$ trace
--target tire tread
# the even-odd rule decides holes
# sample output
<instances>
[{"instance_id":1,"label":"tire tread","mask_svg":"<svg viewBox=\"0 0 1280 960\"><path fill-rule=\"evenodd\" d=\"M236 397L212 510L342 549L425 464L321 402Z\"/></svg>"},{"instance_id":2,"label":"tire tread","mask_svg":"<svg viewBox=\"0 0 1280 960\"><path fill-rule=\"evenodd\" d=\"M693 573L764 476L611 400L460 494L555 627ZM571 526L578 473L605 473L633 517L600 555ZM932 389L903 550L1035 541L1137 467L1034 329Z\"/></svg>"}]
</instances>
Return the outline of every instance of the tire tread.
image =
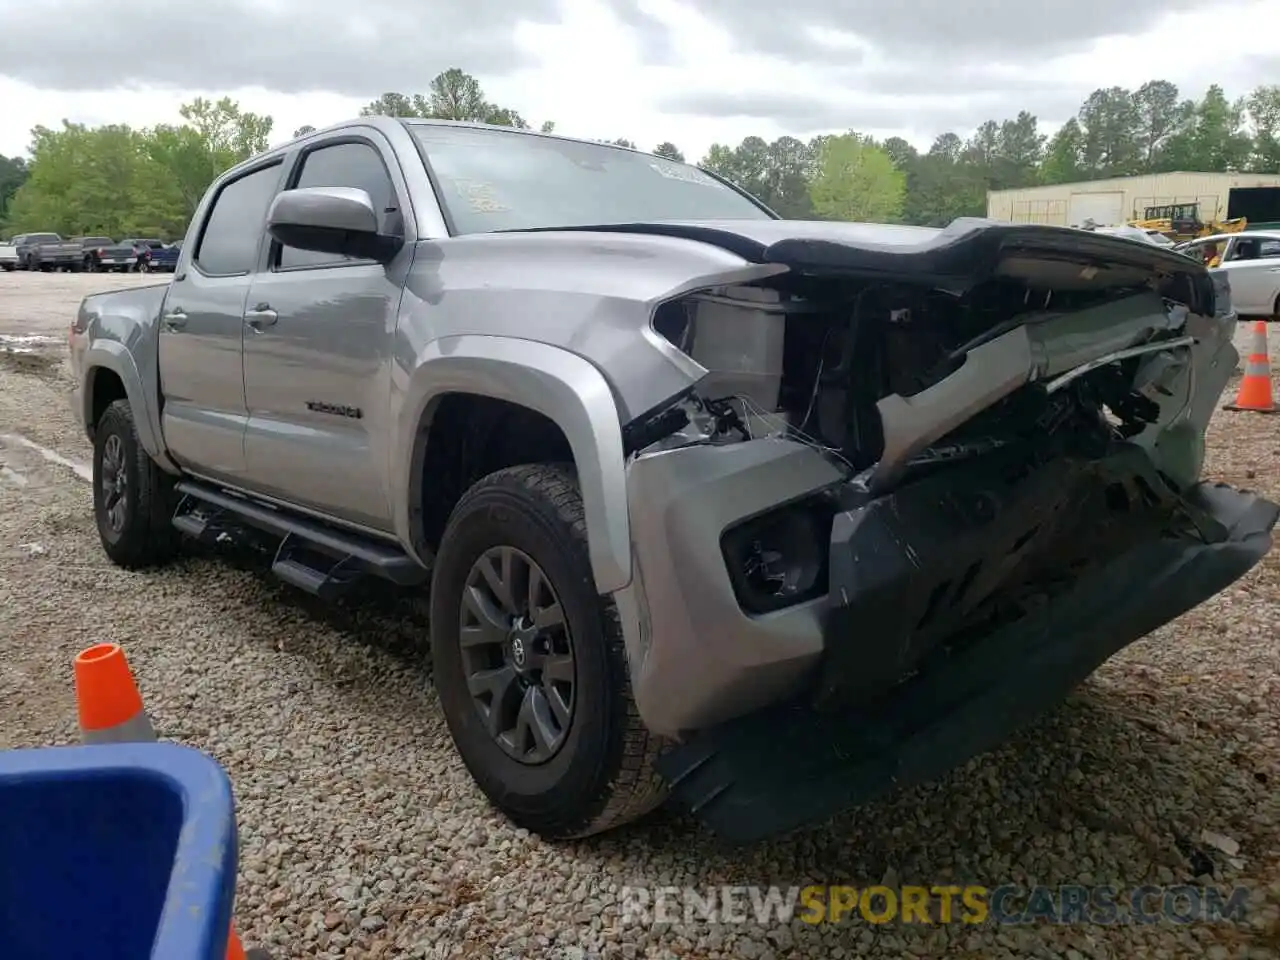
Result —
<instances>
[{"instance_id":1,"label":"tire tread","mask_svg":"<svg viewBox=\"0 0 1280 960\"><path fill-rule=\"evenodd\" d=\"M125 439L126 455L132 455L134 469L130 494L135 500L134 515L142 525L138 531L129 533L115 544L102 543L111 561L124 569L137 570L159 566L169 561L179 550L181 534L172 524L172 480L149 456L139 441L133 416L127 399L111 402L96 424L96 435L117 432ZM98 483L95 469L95 488ZM95 467L98 454L95 449Z\"/></svg>"},{"instance_id":2,"label":"tire tread","mask_svg":"<svg viewBox=\"0 0 1280 960\"><path fill-rule=\"evenodd\" d=\"M666 742L649 731L640 717L632 690L627 656L619 612L611 599L599 598L604 640L623 687L619 692L625 707L618 768L610 776L583 823L565 825L553 834L560 839L577 839L606 831L636 819L660 806L668 792L654 765ZM465 493L454 510L461 513L472 499L496 487L514 488L518 496L538 498L548 506L585 556L587 552L587 527L576 475L570 464L540 463L507 467L484 478Z\"/></svg>"}]
</instances>

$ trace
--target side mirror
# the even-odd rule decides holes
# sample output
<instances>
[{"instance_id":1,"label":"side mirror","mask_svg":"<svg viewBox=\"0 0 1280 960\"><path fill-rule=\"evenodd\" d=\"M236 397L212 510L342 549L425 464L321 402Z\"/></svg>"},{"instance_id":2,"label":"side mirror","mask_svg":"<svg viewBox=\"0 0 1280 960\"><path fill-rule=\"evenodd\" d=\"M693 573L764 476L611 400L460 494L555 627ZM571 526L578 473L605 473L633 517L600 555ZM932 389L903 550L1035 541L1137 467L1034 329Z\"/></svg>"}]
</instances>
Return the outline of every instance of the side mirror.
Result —
<instances>
[{"instance_id":1,"label":"side mirror","mask_svg":"<svg viewBox=\"0 0 1280 960\"><path fill-rule=\"evenodd\" d=\"M310 187L284 191L277 196L268 212L267 227L271 236L283 244L301 249L385 262L394 257L403 244L403 238L379 233L379 218L368 193L361 189L342 187Z\"/></svg>"}]
</instances>

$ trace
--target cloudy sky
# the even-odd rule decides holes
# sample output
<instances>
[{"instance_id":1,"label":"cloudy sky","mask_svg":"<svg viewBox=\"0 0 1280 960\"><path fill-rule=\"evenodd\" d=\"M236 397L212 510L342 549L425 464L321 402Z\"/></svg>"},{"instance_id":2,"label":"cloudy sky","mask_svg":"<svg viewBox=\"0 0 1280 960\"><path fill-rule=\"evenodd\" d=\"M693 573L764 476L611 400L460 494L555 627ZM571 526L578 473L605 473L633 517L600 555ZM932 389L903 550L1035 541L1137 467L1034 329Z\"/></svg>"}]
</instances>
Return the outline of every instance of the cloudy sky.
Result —
<instances>
[{"instance_id":1,"label":"cloudy sky","mask_svg":"<svg viewBox=\"0 0 1280 960\"><path fill-rule=\"evenodd\" d=\"M304 123L320 126L348 117L382 91L418 92L442 69L457 65L480 78L491 100L519 111L534 124L554 119L559 133L592 138L629 137L645 149L670 139L696 160L714 140L735 143L748 134L805 136L850 127L881 136L900 135L925 146L944 129L965 133L987 118L999 119L1029 108L1049 129L1073 113L1084 96L1097 87L1168 78L1196 97L1213 81L1235 97L1262 83L1280 83L1280 0L899 0L608 0L359 0L210 0L162 5L163 15L139 17L137 7L93 0L0 1L0 154L25 153L31 126L71 121L144 125L175 120L177 104L198 95L230 94L248 109L273 114L277 142Z\"/></svg>"}]
</instances>

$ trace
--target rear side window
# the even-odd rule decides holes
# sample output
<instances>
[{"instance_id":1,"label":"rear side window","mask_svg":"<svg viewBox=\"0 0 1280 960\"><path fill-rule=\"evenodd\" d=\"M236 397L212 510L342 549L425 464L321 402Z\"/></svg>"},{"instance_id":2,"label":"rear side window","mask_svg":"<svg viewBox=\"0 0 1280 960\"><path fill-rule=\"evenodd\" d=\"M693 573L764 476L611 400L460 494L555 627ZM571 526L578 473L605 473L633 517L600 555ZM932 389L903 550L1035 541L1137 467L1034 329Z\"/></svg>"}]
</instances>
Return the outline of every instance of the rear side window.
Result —
<instances>
[{"instance_id":1,"label":"rear side window","mask_svg":"<svg viewBox=\"0 0 1280 960\"><path fill-rule=\"evenodd\" d=\"M302 159L302 167L295 187L346 187L362 189L369 194L375 211L384 217L387 210L396 206L393 184L379 152L369 144L361 142L345 142L321 147L306 154ZM279 266L283 269L332 265L355 262L352 258L288 247L280 247Z\"/></svg>"},{"instance_id":2,"label":"rear side window","mask_svg":"<svg viewBox=\"0 0 1280 960\"><path fill-rule=\"evenodd\" d=\"M276 192L282 165L276 164L262 168L230 182L221 188L208 215L194 258L196 264L203 273L218 276L244 274L254 268L260 241L264 231L267 212Z\"/></svg>"}]
</instances>

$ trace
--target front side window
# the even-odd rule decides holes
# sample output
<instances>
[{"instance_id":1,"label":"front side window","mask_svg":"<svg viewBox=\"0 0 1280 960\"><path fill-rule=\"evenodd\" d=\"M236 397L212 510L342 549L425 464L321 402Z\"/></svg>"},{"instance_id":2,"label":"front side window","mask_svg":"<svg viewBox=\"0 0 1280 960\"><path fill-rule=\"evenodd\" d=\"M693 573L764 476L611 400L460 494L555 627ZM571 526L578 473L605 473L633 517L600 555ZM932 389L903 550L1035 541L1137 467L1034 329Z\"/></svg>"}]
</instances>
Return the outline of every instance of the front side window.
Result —
<instances>
[{"instance_id":1,"label":"front side window","mask_svg":"<svg viewBox=\"0 0 1280 960\"><path fill-rule=\"evenodd\" d=\"M222 276L246 273L254 268L260 241L265 229L266 216L279 182L281 165L277 162L231 181L221 188L209 213L195 253L194 262L201 272L209 275ZM148 241L140 240L139 245L146 246Z\"/></svg>"},{"instance_id":2,"label":"front side window","mask_svg":"<svg viewBox=\"0 0 1280 960\"><path fill-rule=\"evenodd\" d=\"M295 187L345 187L363 189L369 194L375 211L382 217L397 203L390 176L377 150L365 142L348 142L324 146L307 153L302 160L303 165ZM279 265L282 269L331 265L354 262L353 258L328 253L309 251L285 246L280 248Z\"/></svg>"},{"instance_id":3,"label":"front side window","mask_svg":"<svg viewBox=\"0 0 1280 960\"><path fill-rule=\"evenodd\" d=\"M441 201L451 219L456 235L547 227L567 227L671 220L772 219L769 213L742 194L694 166L604 144L585 143L520 132L410 122L409 128L423 149L436 179Z\"/></svg>"}]
</instances>

